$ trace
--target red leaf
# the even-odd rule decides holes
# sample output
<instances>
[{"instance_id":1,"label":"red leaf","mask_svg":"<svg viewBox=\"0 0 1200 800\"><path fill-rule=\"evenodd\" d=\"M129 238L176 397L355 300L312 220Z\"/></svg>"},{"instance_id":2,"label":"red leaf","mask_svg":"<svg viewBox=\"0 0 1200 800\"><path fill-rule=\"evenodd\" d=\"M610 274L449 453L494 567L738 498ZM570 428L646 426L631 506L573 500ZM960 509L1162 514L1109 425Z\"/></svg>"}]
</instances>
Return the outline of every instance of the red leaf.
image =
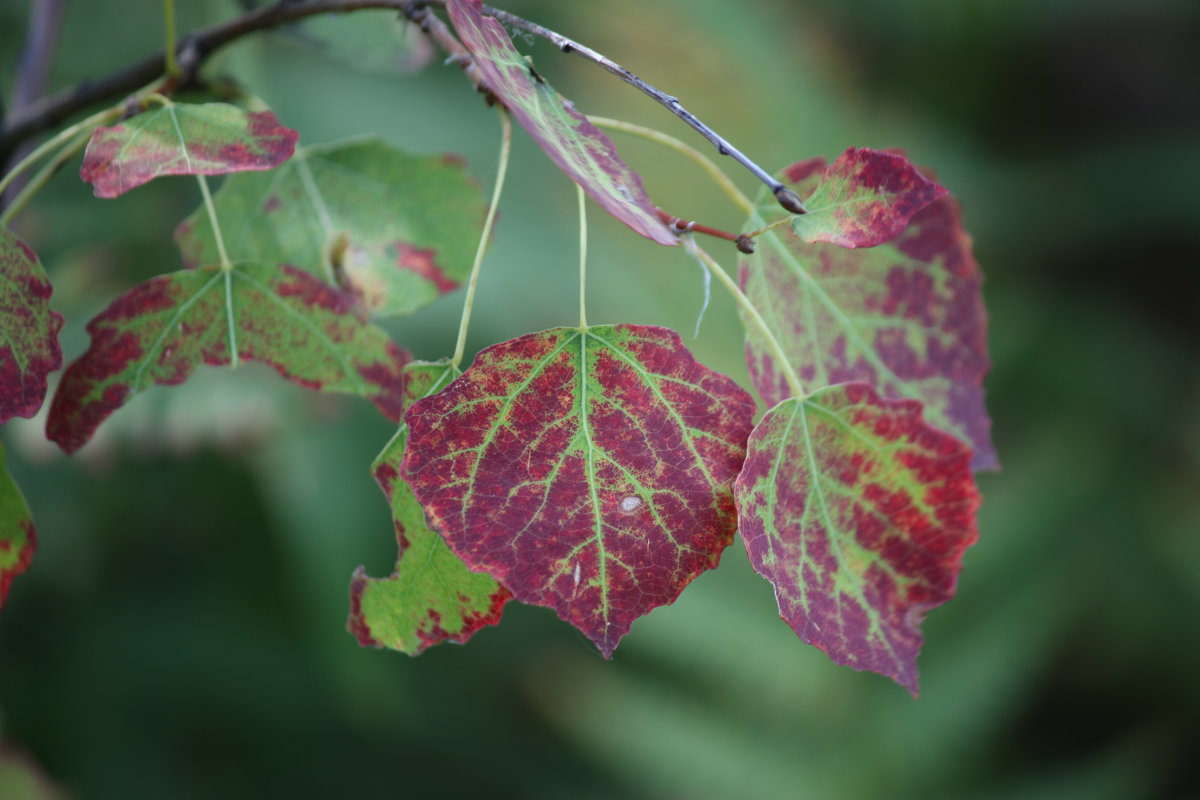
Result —
<instances>
[{"instance_id":1,"label":"red leaf","mask_svg":"<svg viewBox=\"0 0 1200 800\"><path fill-rule=\"evenodd\" d=\"M52 288L50 281L32 249L9 231L0 228L0 425L15 416L32 417L40 409L47 391L47 374L62 367L62 355L57 336L63 322L61 315L50 310L49 304Z\"/></svg>"},{"instance_id":2,"label":"red leaf","mask_svg":"<svg viewBox=\"0 0 1200 800\"><path fill-rule=\"evenodd\" d=\"M241 264L227 272L217 268L205 268L157 276L122 296L87 325L92 342L88 351L68 367L56 392L47 422L47 436L70 454L87 442L101 423L132 396L151 385L179 385L200 365L230 365L232 355L269 364L287 379L311 389L352 393L368 398L390 419L399 420L403 389L402 369L410 357L390 340L384 332L369 323L352 298L300 270L287 266Z\"/></svg>"},{"instance_id":3,"label":"red leaf","mask_svg":"<svg viewBox=\"0 0 1200 800\"><path fill-rule=\"evenodd\" d=\"M920 402L883 400L868 386L860 383L827 387L803 399L790 398L769 411L750 436L745 464L735 486L739 515L739 528L754 568L774 585L781 615L803 640L824 650L834 662L887 675L917 694L916 657L923 641L919 625L926 612L952 598L964 550L977 539L976 514L980 500L969 467L970 451L962 442L923 423Z\"/></svg>"},{"instance_id":4,"label":"red leaf","mask_svg":"<svg viewBox=\"0 0 1200 800\"><path fill-rule=\"evenodd\" d=\"M33 557L37 542L35 528L27 506L16 484L11 477L4 462L4 447L0 443L0 609L4 606L12 580L27 569Z\"/></svg>"},{"instance_id":5,"label":"red leaf","mask_svg":"<svg viewBox=\"0 0 1200 800\"><path fill-rule=\"evenodd\" d=\"M93 184L95 197L112 198L164 175L212 175L243 171L272 169L292 157L298 133L281 125L272 112L247 112L231 105L216 103L193 105L172 103L134 116L115 126L96 128L87 148L80 171L81 180Z\"/></svg>"},{"instance_id":6,"label":"red leaf","mask_svg":"<svg viewBox=\"0 0 1200 800\"><path fill-rule=\"evenodd\" d=\"M891 240L907 227L912 216L935 200L948 194L946 189L921 174L901 153L850 148L822 172L806 202L808 213L792 217L792 225L797 235L808 242L827 242L847 248L872 247ZM784 172L792 183L796 183L824 161L816 159L791 167Z\"/></svg>"},{"instance_id":7,"label":"red leaf","mask_svg":"<svg viewBox=\"0 0 1200 800\"><path fill-rule=\"evenodd\" d=\"M501 24L493 18L482 16L482 0L449 0L446 6L457 33L473 57L489 88L556 164L607 211L636 232L660 244L674 246L679 241L661 221L645 191L641 178L619 158L614 144L567 100L554 91L515 48Z\"/></svg>"},{"instance_id":8,"label":"red leaf","mask_svg":"<svg viewBox=\"0 0 1200 800\"><path fill-rule=\"evenodd\" d=\"M413 405L407 414L410 436L403 472L432 524L471 569L491 574L523 602L547 606L585 633L609 657L634 620L657 606L671 603L694 577L715 565L736 530L731 483L741 465L754 407L752 399L731 380L696 363L675 333L662 328L621 325L613 327L561 328L521 337L483 350L468 371L441 393Z\"/></svg>"},{"instance_id":9,"label":"red leaf","mask_svg":"<svg viewBox=\"0 0 1200 800\"><path fill-rule=\"evenodd\" d=\"M438 533L430 529L421 507L407 483L399 477L399 469L407 446L408 426L402 423L396 434L380 454L371 470L391 505L399 552L393 575L380 579L368 577L360 566L351 580L350 597L351 608L347 628L363 646L387 647L414 655L444 641L464 643L483 627L498 624L511 593L488 575L473 573L449 548ZM431 363L414 361L405 367L404 407L444 389L460 372L446 361Z\"/></svg>"},{"instance_id":10,"label":"red leaf","mask_svg":"<svg viewBox=\"0 0 1200 800\"><path fill-rule=\"evenodd\" d=\"M853 381L867 382L886 397L919 399L924 403L927 422L968 442L974 449L974 469L995 469L998 465L984 401L983 380L989 368L981 277L968 234L962 229L959 207L952 197L940 197L913 216L907 228L886 244L854 250L823 243L808 244L789 231L774 230L762 235L757 252L740 260L740 284L760 311L805 384L812 388ZM752 380L768 407L791 394L765 342L748 328L746 355ZM783 179L800 191L817 180L822 164L818 158L784 169Z\"/></svg>"}]
</instances>

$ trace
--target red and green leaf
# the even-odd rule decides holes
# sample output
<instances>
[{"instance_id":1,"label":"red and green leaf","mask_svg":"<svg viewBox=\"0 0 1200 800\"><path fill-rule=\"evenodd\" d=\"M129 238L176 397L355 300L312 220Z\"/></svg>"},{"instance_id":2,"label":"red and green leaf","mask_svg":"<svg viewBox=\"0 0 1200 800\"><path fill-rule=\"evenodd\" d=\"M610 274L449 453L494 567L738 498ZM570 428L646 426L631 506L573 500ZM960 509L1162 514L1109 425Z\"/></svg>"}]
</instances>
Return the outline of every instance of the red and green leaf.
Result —
<instances>
[{"instance_id":1,"label":"red and green leaf","mask_svg":"<svg viewBox=\"0 0 1200 800\"><path fill-rule=\"evenodd\" d=\"M774 585L781 615L803 640L820 648L837 663L886 675L916 694L918 686L916 658L923 641L919 626L926 612L953 597L964 550L977 539L976 519L979 497L970 470L970 449L962 442L925 424L918 401L881 399L869 386L859 383L827 387L805 398L787 399L767 413L750 436L746 461L736 484L740 531L754 568Z\"/></svg>"},{"instance_id":2,"label":"red and green leaf","mask_svg":"<svg viewBox=\"0 0 1200 800\"><path fill-rule=\"evenodd\" d=\"M941 197L915 214L902 234L878 247L851 250L824 243L806 243L790 231L771 230L759 237L757 252L740 260L740 282L807 386L816 387L854 381L865 381L886 397L922 400L927 422L968 442L974 449L973 468L993 469L999 466L990 436L982 383L989 366L981 273L972 253L970 237L962 229L958 205L951 197ZM751 377L767 406L773 405L792 394L765 342L748 326L746 354ZM804 189L815 181L823 163L818 159L788 167L782 175L792 188Z\"/></svg>"},{"instance_id":3,"label":"red and green leaf","mask_svg":"<svg viewBox=\"0 0 1200 800\"><path fill-rule=\"evenodd\" d=\"M4 447L0 443L0 609L4 606L12 580L27 569L32 559L36 546L36 533L28 507L19 489L7 470L4 459Z\"/></svg>"},{"instance_id":4,"label":"red and green leaf","mask_svg":"<svg viewBox=\"0 0 1200 800\"><path fill-rule=\"evenodd\" d=\"M846 248L873 247L893 239L905 229L913 215L935 200L948 194L946 189L923 175L902 154L851 147L823 170L805 202L807 214L791 216L793 231L806 242L827 242ZM784 172L788 182L797 183L808 177L813 162L803 162Z\"/></svg>"},{"instance_id":5,"label":"red and green leaf","mask_svg":"<svg viewBox=\"0 0 1200 800\"><path fill-rule=\"evenodd\" d=\"M300 149L292 160L272 173L235 175L228 178L213 198L227 251L233 260L291 264L339 285L357 296L369 311L378 315L411 313L456 288L469 274L485 211L485 200L478 186L468 178L463 162L452 156L413 156L377 139L359 139L348 142ZM207 213L200 208L175 232L186 265L216 264L218 255Z\"/></svg>"},{"instance_id":6,"label":"red and green leaf","mask_svg":"<svg viewBox=\"0 0 1200 800\"><path fill-rule=\"evenodd\" d=\"M298 133L281 125L271 111L251 112L223 103L195 104L169 103L129 118L114 126L96 128L88 145L80 171L80 179L92 184L96 197L113 198L164 175L213 175L252 170L269 170L292 157Z\"/></svg>"},{"instance_id":7,"label":"red and green leaf","mask_svg":"<svg viewBox=\"0 0 1200 800\"><path fill-rule=\"evenodd\" d=\"M691 579L716 565L737 528L731 484L741 465L754 409L753 399L733 381L698 364L673 331L654 327L620 325L552 330L524 336L484 349L465 373L441 393L414 404L406 416L411 434L403 471L432 524L470 568L491 574L522 602L549 607L588 636L607 658L638 617L675 599Z\"/></svg>"},{"instance_id":8,"label":"red and green leaf","mask_svg":"<svg viewBox=\"0 0 1200 800\"><path fill-rule=\"evenodd\" d=\"M47 391L47 374L62 367L62 355L57 336L63 322L61 315L49 309L52 285L34 251L7 229L0 229L0 425L15 416L32 417L41 407Z\"/></svg>"},{"instance_id":9,"label":"red and green leaf","mask_svg":"<svg viewBox=\"0 0 1200 800\"><path fill-rule=\"evenodd\" d=\"M92 346L67 369L52 401L46 434L69 454L87 442L102 421L136 394L153 385L175 385L183 382L201 364L222 366L241 359L268 363L287 379L311 389L356 394L372 401L389 419L398 420L402 412L403 368L410 358L383 331L368 322L351 297L290 266L243 264L226 271L213 267L174 273L153 278L120 297L87 325Z\"/></svg>"},{"instance_id":10,"label":"red and green leaf","mask_svg":"<svg viewBox=\"0 0 1200 800\"><path fill-rule=\"evenodd\" d=\"M367 577L362 567L357 568L350 587L351 609L347 627L363 646L386 647L413 655L443 641L465 642L481 627L498 624L511 593L487 574L472 573L427 523L423 509L399 473L408 440L407 424L403 424L372 466L373 473L391 506L400 553L392 576L381 579ZM406 367L405 406L443 390L460 372L446 361L433 363L413 362Z\"/></svg>"},{"instance_id":11,"label":"red and green leaf","mask_svg":"<svg viewBox=\"0 0 1200 800\"><path fill-rule=\"evenodd\" d=\"M448 0L447 9L456 31L473 58L489 89L512 113L519 123L557 165L607 211L636 232L660 244L674 246L679 240L660 220L645 190L641 177L619 158L614 144L567 100L557 93L534 69L531 62L514 48L510 38L499 21L483 15L481 0Z\"/></svg>"}]
</instances>

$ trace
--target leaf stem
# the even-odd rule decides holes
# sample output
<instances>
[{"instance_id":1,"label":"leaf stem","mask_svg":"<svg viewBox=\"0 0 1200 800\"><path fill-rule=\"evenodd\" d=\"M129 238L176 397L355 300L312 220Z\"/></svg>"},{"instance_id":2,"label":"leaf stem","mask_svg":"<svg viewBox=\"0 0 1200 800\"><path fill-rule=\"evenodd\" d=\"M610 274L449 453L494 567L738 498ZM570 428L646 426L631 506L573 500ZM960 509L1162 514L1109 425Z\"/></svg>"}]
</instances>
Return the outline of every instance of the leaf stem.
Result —
<instances>
[{"instance_id":1,"label":"leaf stem","mask_svg":"<svg viewBox=\"0 0 1200 800\"><path fill-rule=\"evenodd\" d=\"M176 29L174 0L163 0L166 48L164 49L165 61L165 71L170 78L177 78L181 74L176 56Z\"/></svg>"},{"instance_id":2,"label":"leaf stem","mask_svg":"<svg viewBox=\"0 0 1200 800\"><path fill-rule=\"evenodd\" d=\"M90 129L120 114L121 107L112 107L104 110L63 130L39 146L12 168L0 181L0 195L15 180L17 176L48 154L86 129L90 135Z\"/></svg>"},{"instance_id":3,"label":"leaf stem","mask_svg":"<svg viewBox=\"0 0 1200 800\"><path fill-rule=\"evenodd\" d=\"M791 218L785 217L758 229L745 234L747 237L752 239L791 222Z\"/></svg>"},{"instance_id":4,"label":"leaf stem","mask_svg":"<svg viewBox=\"0 0 1200 800\"><path fill-rule=\"evenodd\" d=\"M655 129L615 119L588 115L588 120L599 127L623 131L672 148L695 163L706 172L737 208L748 214L753 212L754 204L713 161L698 150L678 139Z\"/></svg>"},{"instance_id":5,"label":"leaf stem","mask_svg":"<svg viewBox=\"0 0 1200 800\"><path fill-rule=\"evenodd\" d=\"M0 228L7 227L13 218L20 212L33 196L45 186L64 165L82 149L90 139L92 132L88 130L81 132L36 174L0 215Z\"/></svg>"},{"instance_id":6,"label":"leaf stem","mask_svg":"<svg viewBox=\"0 0 1200 800\"><path fill-rule=\"evenodd\" d=\"M586 273L587 251L587 233L586 196L581 185L576 184L578 199L580 238L579 278L579 330L586 330L587 326L586 317Z\"/></svg>"},{"instance_id":7,"label":"leaf stem","mask_svg":"<svg viewBox=\"0 0 1200 800\"><path fill-rule=\"evenodd\" d=\"M468 329L476 292L478 279L487 245L489 241L506 176L512 141L512 124L507 110L502 106L497 106L502 132L499 162L491 203L488 209L468 282L455 350L451 362L452 368L458 369L464 354Z\"/></svg>"},{"instance_id":8,"label":"leaf stem","mask_svg":"<svg viewBox=\"0 0 1200 800\"><path fill-rule=\"evenodd\" d=\"M778 341L764 321L757 309L737 284L706 251L696 244L692 236L683 239L685 249L707 267L710 273L719 280L732 295L742 311L746 322L762 336L773 356L776 360L794 397L803 399L806 395L799 377Z\"/></svg>"},{"instance_id":9,"label":"leaf stem","mask_svg":"<svg viewBox=\"0 0 1200 800\"><path fill-rule=\"evenodd\" d=\"M719 229L672 215L660 208L656 207L655 211L660 220L664 222L671 231L678 234L691 233L698 233L733 242L737 244L739 250L746 253L754 253L754 248L748 237Z\"/></svg>"},{"instance_id":10,"label":"leaf stem","mask_svg":"<svg viewBox=\"0 0 1200 800\"><path fill-rule=\"evenodd\" d=\"M227 272L232 271L232 265L226 250L214 203L205 175L196 175L198 181L217 247L221 269Z\"/></svg>"}]
</instances>

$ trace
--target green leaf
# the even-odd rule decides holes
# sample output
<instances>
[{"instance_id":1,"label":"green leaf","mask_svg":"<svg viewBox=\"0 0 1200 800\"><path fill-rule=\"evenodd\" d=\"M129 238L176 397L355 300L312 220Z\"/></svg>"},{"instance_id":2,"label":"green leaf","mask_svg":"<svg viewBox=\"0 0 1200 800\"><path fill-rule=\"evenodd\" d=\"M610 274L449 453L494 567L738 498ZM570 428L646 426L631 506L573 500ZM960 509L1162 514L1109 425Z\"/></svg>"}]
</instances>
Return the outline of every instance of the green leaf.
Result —
<instances>
[{"instance_id":1,"label":"green leaf","mask_svg":"<svg viewBox=\"0 0 1200 800\"><path fill-rule=\"evenodd\" d=\"M49 309L52 285L34 251L7 229L0 229L0 425L15 416L32 417L40 409L47 391L47 374L62 367L62 355L57 336L63 322L61 315Z\"/></svg>"},{"instance_id":2,"label":"green leaf","mask_svg":"<svg viewBox=\"0 0 1200 800\"><path fill-rule=\"evenodd\" d=\"M769 411L750 435L745 463L735 485L740 531L753 567L774 585L781 615L803 640L820 648L836 663L887 675L917 694L916 658L923 641L919 626L926 612L953 597L963 551L977 539L976 515L980 499L970 471L970 449L962 442L923 423L919 401L881 399L869 385L856 383L827 387L803 399L787 399Z\"/></svg>"},{"instance_id":3,"label":"green leaf","mask_svg":"<svg viewBox=\"0 0 1200 800\"><path fill-rule=\"evenodd\" d=\"M674 332L656 327L620 325L550 330L520 337L482 350L469 370L442 392L412 405L406 416L411 436L402 471L431 522L469 567L492 575L522 602L549 607L588 636L608 658L636 618L673 601L694 577L715 566L736 530L731 483L741 465L754 409L753 399L728 378L699 365Z\"/></svg>"},{"instance_id":4,"label":"green leaf","mask_svg":"<svg viewBox=\"0 0 1200 800\"><path fill-rule=\"evenodd\" d=\"M4 462L5 449L0 443L0 609L4 606L12 580L28 568L36 548L36 532L28 507L18 487L11 477Z\"/></svg>"},{"instance_id":5,"label":"green leaf","mask_svg":"<svg viewBox=\"0 0 1200 800\"><path fill-rule=\"evenodd\" d=\"M400 553L393 575L383 579L368 578L360 565L350 583L351 611L347 626L363 646L381 646L416 655L431 646L447 640L464 643L483 626L497 624L511 593L488 575L471 572L427 523L424 512L407 483L398 476L408 440L408 426L402 423L397 433L381 453L371 469L391 506ZM415 362L406 366L405 406L441 391L461 373L446 360L433 363Z\"/></svg>"},{"instance_id":6,"label":"green leaf","mask_svg":"<svg viewBox=\"0 0 1200 800\"><path fill-rule=\"evenodd\" d=\"M791 216L793 231L806 242L827 242L847 248L872 247L891 240L906 228L912 216L935 200L946 195L948 190L921 174L902 154L850 147L832 164L824 168L805 204L808 210L806 214ZM795 184L801 182L815 162L803 162L784 172L787 179ZM779 210L776 204L770 211Z\"/></svg>"},{"instance_id":7,"label":"green leaf","mask_svg":"<svg viewBox=\"0 0 1200 800\"><path fill-rule=\"evenodd\" d=\"M913 215L904 231L884 245L853 250L826 243L807 243L790 231L776 229L760 235L756 252L740 259L740 283L809 389L852 381L865 381L886 397L922 400L927 422L968 442L974 449L974 469L995 469L999 464L991 441L982 383L989 366L981 273L972 253L970 237L962 228L958 204L950 197L940 197ZM768 345L752 326L747 326L746 356L752 380L768 407L792 395ZM821 179L823 161L815 158L784 169L781 178L801 194ZM754 215L748 224L755 228L762 220Z\"/></svg>"},{"instance_id":8,"label":"green leaf","mask_svg":"<svg viewBox=\"0 0 1200 800\"><path fill-rule=\"evenodd\" d=\"M243 263L228 271L213 267L156 276L119 298L87 325L92 346L68 367L56 391L47 422L47 436L70 454L86 443L103 420L139 392L152 385L179 385L201 364L223 366L242 359L268 363L287 379L311 389L356 394L371 400L389 419L400 419L403 388L402 368L410 359L383 331L370 324L349 296L293 267Z\"/></svg>"},{"instance_id":9,"label":"green leaf","mask_svg":"<svg viewBox=\"0 0 1200 800\"><path fill-rule=\"evenodd\" d=\"M661 221L645 190L641 177L619 158L614 144L567 100L557 93L533 68L531 62L516 51L502 25L493 18L483 16L481 0L448 0L447 9L454 26L489 88L551 159L609 213L638 233L660 244L671 246L678 245L678 239Z\"/></svg>"},{"instance_id":10,"label":"green leaf","mask_svg":"<svg viewBox=\"0 0 1200 800\"><path fill-rule=\"evenodd\" d=\"M359 140L301 149L291 161L270 174L244 174L229 177L213 198L227 250L231 259L292 264L357 294L368 310L378 315L411 313L457 287L469 274L485 211L485 200L478 186L468 178L463 162L452 156L413 156L377 139ZM218 255L205 209L198 209L175 233L187 266L216 263Z\"/></svg>"},{"instance_id":11,"label":"green leaf","mask_svg":"<svg viewBox=\"0 0 1200 800\"><path fill-rule=\"evenodd\" d=\"M269 170L292 157L298 133L282 126L272 112L247 112L229 104L215 103L194 105L171 103L134 116L115 126L96 128L88 145L80 171L81 180L93 184L95 197L113 198L163 175L213 175L250 170Z\"/></svg>"}]
</instances>

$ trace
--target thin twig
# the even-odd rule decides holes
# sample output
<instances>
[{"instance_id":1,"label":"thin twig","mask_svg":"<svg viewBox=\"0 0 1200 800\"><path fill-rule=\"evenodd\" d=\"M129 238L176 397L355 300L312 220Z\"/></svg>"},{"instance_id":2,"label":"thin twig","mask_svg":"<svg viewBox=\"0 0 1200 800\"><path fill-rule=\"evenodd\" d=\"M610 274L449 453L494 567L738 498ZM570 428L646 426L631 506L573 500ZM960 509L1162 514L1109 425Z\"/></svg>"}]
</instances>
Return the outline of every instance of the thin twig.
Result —
<instances>
[{"instance_id":1,"label":"thin twig","mask_svg":"<svg viewBox=\"0 0 1200 800\"><path fill-rule=\"evenodd\" d=\"M256 9L233 19L195 32L181 40L179 48L191 47L194 63L198 64L216 49L252 33L273 28L316 15L368 9L391 9L403 14L413 21L467 71L468 76L482 92L487 88L459 42L438 18L428 13L427 6L445 7L445 0L281 0L275 4ZM166 65L165 55L161 52L98 80L77 85L49 98L45 98L12 115L0 136L0 161L26 138L65 119L83 108L133 92L163 75ZM601 66L653 98L708 139L721 154L731 156L767 185L784 208L795 213L804 213L804 206L798 195L778 181L682 106L676 98L659 90L607 57L565 36L505 11L485 5L482 10L500 21L551 41L564 52L575 52Z\"/></svg>"},{"instance_id":2,"label":"thin twig","mask_svg":"<svg viewBox=\"0 0 1200 800\"><path fill-rule=\"evenodd\" d=\"M43 188L87 143L91 136L91 130L84 130L29 180L0 214L0 229L8 227L33 196Z\"/></svg>"},{"instance_id":3,"label":"thin twig","mask_svg":"<svg viewBox=\"0 0 1200 800\"><path fill-rule=\"evenodd\" d=\"M17 114L37 100L45 90L57 46L65 4L65 0L34 0L31 7L25 45L18 67L9 110L9 114ZM9 163L19 161L27 155L30 148L24 147L0 155L0 174ZM18 181L0 199L0 207L19 193L22 185ZM7 117L0 107L0 121Z\"/></svg>"},{"instance_id":4,"label":"thin twig","mask_svg":"<svg viewBox=\"0 0 1200 800\"><path fill-rule=\"evenodd\" d=\"M619 120L598 116L588 115L588 120L599 127L618 130L645 138L673 149L690 160L702 169L726 195L737 208L748 215L755 211L755 205L712 160L696 149L676 138L655 129Z\"/></svg>"},{"instance_id":5,"label":"thin twig","mask_svg":"<svg viewBox=\"0 0 1200 800\"><path fill-rule=\"evenodd\" d=\"M781 205L790 212L800 214L805 213L803 202L797 194L775 178L685 108L676 97L667 94L648 83L629 70L600 53L570 38L503 10L484 6L483 12L512 26L550 41L564 53L576 53L610 72L657 101L712 143L721 155L728 155L743 166L769 187ZM446 0L424 0L430 5L444 5Z\"/></svg>"},{"instance_id":6,"label":"thin twig","mask_svg":"<svg viewBox=\"0 0 1200 800\"><path fill-rule=\"evenodd\" d=\"M413 0L282 0L277 3L259 8L232 19L194 32L180 39L177 51L191 50L189 57L197 66L215 50L248 35L319 15L371 9L393 10L420 24L422 19L428 19L426 33L468 71L468 75L477 86L483 82L472 71L467 52L442 22ZM49 97L40 99L21 109L13 108L0 136L0 163L25 139L62 121L83 109L130 94L163 76L166 68L165 53L159 52L107 76L78 84Z\"/></svg>"},{"instance_id":7,"label":"thin twig","mask_svg":"<svg viewBox=\"0 0 1200 800\"><path fill-rule=\"evenodd\" d=\"M656 207L656 212L659 218L674 232L678 234L689 233L698 233L722 239L736 243L739 251L749 254L754 252L754 244L746 234L736 234L675 216Z\"/></svg>"}]
</instances>

